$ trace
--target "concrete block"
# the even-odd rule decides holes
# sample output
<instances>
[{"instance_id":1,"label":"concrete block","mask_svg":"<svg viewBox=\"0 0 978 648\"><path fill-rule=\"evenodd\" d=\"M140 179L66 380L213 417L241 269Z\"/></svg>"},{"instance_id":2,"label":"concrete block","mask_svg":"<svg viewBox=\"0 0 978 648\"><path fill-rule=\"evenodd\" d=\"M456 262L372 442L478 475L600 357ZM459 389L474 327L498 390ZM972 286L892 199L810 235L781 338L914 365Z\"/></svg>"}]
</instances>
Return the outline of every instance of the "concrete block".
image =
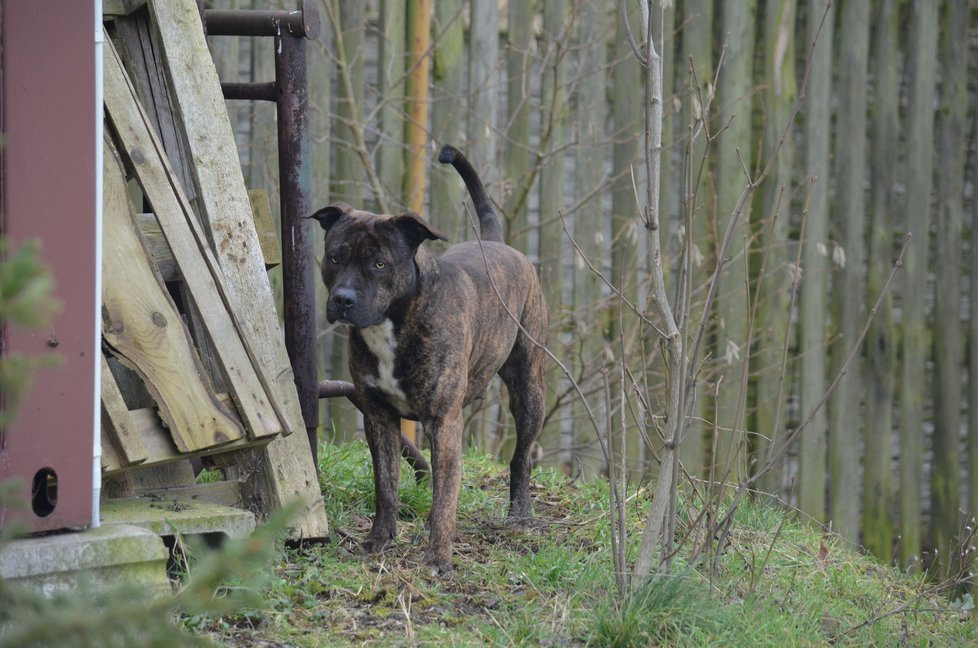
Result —
<instances>
[{"instance_id":1,"label":"concrete block","mask_svg":"<svg viewBox=\"0 0 978 648\"><path fill-rule=\"evenodd\" d=\"M103 499L101 505L101 524L106 525L122 523L139 526L150 530L160 536L222 534L231 539L248 537L256 527L255 515L249 511L187 498L179 498L148 496L122 499Z\"/></svg>"},{"instance_id":2,"label":"concrete block","mask_svg":"<svg viewBox=\"0 0 978 648\"><path fill-rule=\"evenodd\" d=\"M166 572L168 552L162 540L157 534L137 526L120 524L100 527L79 532L69 532L15 540L0 548L0 577L12 582L34 587L48 596L75 588L83 579L97 589L127 581L160 594L171 592Z\"/></svg>"}]
</instances>

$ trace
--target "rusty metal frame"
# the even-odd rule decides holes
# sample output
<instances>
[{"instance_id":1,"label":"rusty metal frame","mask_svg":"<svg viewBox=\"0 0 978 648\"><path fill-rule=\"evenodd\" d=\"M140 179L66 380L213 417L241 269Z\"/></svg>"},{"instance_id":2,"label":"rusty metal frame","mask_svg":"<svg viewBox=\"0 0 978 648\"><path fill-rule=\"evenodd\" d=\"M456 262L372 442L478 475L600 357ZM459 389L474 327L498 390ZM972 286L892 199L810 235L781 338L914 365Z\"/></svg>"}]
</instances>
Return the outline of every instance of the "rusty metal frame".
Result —
<instances>
[{"instance_id":1,"label":"rusty metal frame","mask_svg":"<svg viewBox=\"0 0 978 648\"><path fill-rule=\"evenodd\" d=\"M301 409L314 460L317 452L317 431L319 424L315 300L315 266L309 222L302 218L310 213L311 177L311 157L309 141L308 92L305 40L319 38L320 20L314 1L301 0L297 11L221 10L205 10L201 12L205 33L210 36L259 36L275 38L275 82L221 84L225 98L276 102L277 107L285 340L286 347L294 373Z\"/></svg>"}]
</instances>

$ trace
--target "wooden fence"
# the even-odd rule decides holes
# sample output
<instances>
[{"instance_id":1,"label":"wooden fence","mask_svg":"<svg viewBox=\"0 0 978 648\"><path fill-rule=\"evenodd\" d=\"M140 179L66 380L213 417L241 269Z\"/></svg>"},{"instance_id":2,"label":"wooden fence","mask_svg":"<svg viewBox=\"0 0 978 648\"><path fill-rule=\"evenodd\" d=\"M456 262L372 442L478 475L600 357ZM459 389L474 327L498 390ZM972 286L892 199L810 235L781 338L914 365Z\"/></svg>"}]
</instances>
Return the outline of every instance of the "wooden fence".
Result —
<instances>
[{"instance_id":1,"label":"wooden fence","mask_svg":"<svg viewBox=\"0 0 978 648\"><path fill-rule=\"evenodd\" d=\"M978 503L978 379L978 362L978 254L969 253L978 233L976 71L978 3L966 0L843 0L827 8L826 0L655 1L654 27L666 62L660 213L667 275L674 283L687 249L692 270L691 336L696 334L724 235L731 232L703 340L694 425L682 448L690 476L741 479L773 453L782 455L759 485L882 557L908 564L932 547L952 547ZM643 196L644 88L618 2L579 0L438 0L430 11L430 48L415 54L405 12L427 2L324 0L319 5L326 34L310 54L317 203L337 200L396 211L407 207L405 132L413 100L428 106L427 217L456 241L468 236L461 183L432 160L439 144L453 143L464 149L486 179L507 220L508 237L538 263L552 312L551 349L562 358L598 413L599 434L618 437L634 476L655 470L657 403L664 381L657 341L616 295L646 311L648 264L638 196ZM571 470L601 471L605 458L565 375L551 371L551 408L542 442L546 461ZM250 187L274 189L273 118L266 107L230 103ZM471 443L503 453L512 431L499 396L470 414ZM243 43L238 50L215 49L225 80L270 78L262 43ZM323 325L324 377L344 378L344 331ZM358 427L355 409L334 401L331 406L332 435L350 438ZM420 64L431 72L428 88L408 91L407 80ZM639 2L626 2L632 29L639 29ZM910 234L892 283L886 283ZM648 395L648 412L634 394Z\"/></svg>"}]
</instances>

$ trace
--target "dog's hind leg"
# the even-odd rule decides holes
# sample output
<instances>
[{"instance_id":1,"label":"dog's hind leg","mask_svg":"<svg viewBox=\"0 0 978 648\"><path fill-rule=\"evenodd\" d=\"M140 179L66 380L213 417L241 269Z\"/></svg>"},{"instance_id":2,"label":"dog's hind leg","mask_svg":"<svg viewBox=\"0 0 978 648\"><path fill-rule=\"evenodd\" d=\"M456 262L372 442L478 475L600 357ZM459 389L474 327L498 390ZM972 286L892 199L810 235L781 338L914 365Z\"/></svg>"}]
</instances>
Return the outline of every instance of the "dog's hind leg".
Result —
<instances>
[{"instance_id":1,"label":"dog's hind leg","mask_svg":"<svg viewBox=\"0 0 978 648\"><path fill-rule=\"evenodd\" d=\"M514 416L517 434L516 446L510 465L510 518L518 520L533 517L529 494L531 466L531 451L540 433L545 413L544 354L521 335L510 357L499 373L508 389L511 412Z\"/></svg>"},{"instance_id":2,"label":"dog's hind leg","mask_svg":"<svg viewBox=\"0 0 978 648\"><path fill-rule=\"evenodd\" d=\"M431 445L432 467L432 505L429 517L430 534L428 546L425 555L425 561L435 574L443 574L452 570L452 549L456 528L457 507L461 481L462 429L462 414L459 406L453 413L442 418L424 421L426 430L430 430L429 438Z\"/></svg>"}]
</instances>

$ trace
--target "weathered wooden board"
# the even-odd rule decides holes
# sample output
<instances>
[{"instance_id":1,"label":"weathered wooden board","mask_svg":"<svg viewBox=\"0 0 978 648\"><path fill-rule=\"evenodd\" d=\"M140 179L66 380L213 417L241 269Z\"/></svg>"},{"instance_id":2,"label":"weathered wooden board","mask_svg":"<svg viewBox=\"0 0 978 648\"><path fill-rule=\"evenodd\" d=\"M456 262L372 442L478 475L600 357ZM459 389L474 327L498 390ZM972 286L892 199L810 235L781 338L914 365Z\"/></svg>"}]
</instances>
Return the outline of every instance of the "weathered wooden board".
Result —
<instances>
[{"instance_id":1,"label":"weathered wooden board","mask_svg":"<svg viewBox=\"0 0 978 648\"><path fill-rule=\"evenodd\" d=\"M268 193L261 189L248 190L248 195L258 239L265 265L266 270L282 263L281 247L270 204Z\"/></svg>"},{"instance_id":2,"label":"weathered wooden board","mask_svg":"<svg viewBox=\"0 0 978 648\"><path fill-rule=\"evenodd\" d=\"M183 277L163 234L155 215L151 213L135 213L135 219L142 238L146 245L148 253L155 264L163 280L167 282L179 280Z\"/></svg>"},{"instance_id":3,"label":"weathered wooden board","mask_svg":"<svg viewBox=\"0 0 978 648\"><path fill-rule=\"evenodd\" d=\"M168 282L182 280L182 276L157 220L153 213L138 213L136 219L142 236L163 280ZM267 193L262 190L249 191L249 196L252 200L253 216L261 245L262 253L266 269L273 268L281 263L281 255L278 241L278 237L270 209Z\"/></svg>"},{"instance_id":4,"label":"weathered wooden board","mask_svg":"<svg viewBox=\"0 0 978 648\"><path fill-rule=\"evenodd\" d=\"M103 16L126 16L132 13L144 5L146 0L103 0L102 9Z\"/></svg>"},{"instance_id":5,"label":"weathered wooden board","mask_svg":"<svg viewBox=\"0 0 978 648\"><path fill-rule=\"evenodd\" d=\"M238 328L225 294L221 273L196 219L170 168L160 142L153 132L111 42L106 42L104 61L105 103L108 115L147 198L151 205L174 257L183 274L188 291L216 348L226 382L243 421L251 437L260 438L283 432L283 418L279 414L281 406L257 369L247 338L251 333Z\"/></svg>"},{"instance_id":6,"label":"weathered wooden board","mask_svg":"<svg viewBox=\"0 0 978 648\"><path fill-rule=\"evenodd\" d=\"M227 283L229 300L233 311L246 323L262 366L273 381L291 429L302 430L304 425L289 361L269 282L259 257L259 241L246 216L249 210L243 177L219 81L207 48L195 0L167 0L149 3L153 25L159 32L168 74L193 160L201 214L210 234ZM276 438L262 450L243 453L239 461L259 466L241 485L246 501L262 501L263 514L298 497L307 505L306 513L293 530L298 537L325 537L329 532L315 467L305 434L292 434L284 438Z\"/></svg>"},{"instance_id":7,"label":"weathered wooden board","mask_svg":"<svg viewBox=\"0 0 978 648\"><path fill-rule=\"evenodd\" d=\"M224 273L231 309L244 323L260 366L265 369L286 412L291 429L303 429L294 380L274 302L271 286L262 261L261 246L252 219L252 212L220 84L204 35L196 3L192 0L169 0L149 3L153 28L158 31L163 52L163 61L191 157L201 215L213 242L216 259Z\"/></svg>"},{"instance_id":8,"label":"weathered wooden board","mask_svg":"<svg viewBox=\"0 0 978 648\"><path fill-rule=\"evenodd\" d=\"M121 59L125 62L126 70L147 117L161 143L173 170L189 202L193 206L196 193L190 168L190 156L177 122L172 97L161 65L158 41L150 27L148 12L144 7L128 16L118 18L115 22L115 41Z\"/></svg>"},{"instance_id":9,"label":"weathered wooden board","mask_svg":"<svg viewBox=\"0 0 978 648\"><path fill-rule=\"evenodd\" d=\"M103 478L107 479L135 471L141 473L153 466L163 465L178 462L187 462L188 458L218 455L223 456L235 456L241 454L243 450L258 451L267 443L270 438L258 441L242 438L221 446L213 447L189 454L181 453L172 440L169 431L164 425L158 414L157 409L153 407L130 410L130 415L133 422L135 433L140 439L146 450L147 458L143 464L126 466L118 456L111 440L103 429ZM233 408L233 402L227 394L217 394L218 400L226 407Z\"/></svg>"},{"instance_id":10,"label":"weathered wooden board","mask_svg":"<svg viewBox=\"0 0 978 648\"><path fill-rule=\"evenodd\" d=\"M246 508L244 499L241 492L240 482L234 480L179 486L165 485L154 489L141 484L134 485L130 497L140 497L167 498L171 500L201 502L236 508Z\"/></svg>"},{"instance_id":11,"label":"weathered wooden board","mask_svg":"<svg viewBox=\"0 0 978 648\"><path fill-rule=\"evenodd\" d=\"M102 417L103 421L100 432L101 446L101 457L100 462L103 475L111 471L117 471L123 468L123 462L120 458L108 434L104 420L105 414L103 409Z\"/></svg>"},{"instance_id":12,"label":"weathered wooden board","mask_svg":"<svg viewBox=\"0 0 978 648\"><path fill-rule=\"evenodd\" d=\"M229 411L219 403L203 376L199 359L179 313L149 262L135 226L126 192L123 167L114 146L106 139L104 154L104 185L103 206L104 232L103 251L102 336L115 355L139 373L159 407L161 416L180 452L191 452L223 444L242 437L244 433ZM114 381L109 381L106 392L114 406L123 404L111 398ZM132 454L145 456L145 449L136 447ZM129 460L124 440L128 434L124 433L121 449ZM121 420L112 426L118 433L124 424Z\"/></svg>"},{"instance_id":13,"label":"weathered wooden board","mask_svg":"<svg viewBox=\"0 0 978 648\"><path fill-rule=\"evenodd\" d=\"M147 457L146 450L141 438L136 434L136 430L128 409L110 368L107 360L103 354L101 360L101 401L102 413L101 418L102 428L106 433L122 466L127 466L141 463L145 461Z\"/></svg>"}]
</instances>

